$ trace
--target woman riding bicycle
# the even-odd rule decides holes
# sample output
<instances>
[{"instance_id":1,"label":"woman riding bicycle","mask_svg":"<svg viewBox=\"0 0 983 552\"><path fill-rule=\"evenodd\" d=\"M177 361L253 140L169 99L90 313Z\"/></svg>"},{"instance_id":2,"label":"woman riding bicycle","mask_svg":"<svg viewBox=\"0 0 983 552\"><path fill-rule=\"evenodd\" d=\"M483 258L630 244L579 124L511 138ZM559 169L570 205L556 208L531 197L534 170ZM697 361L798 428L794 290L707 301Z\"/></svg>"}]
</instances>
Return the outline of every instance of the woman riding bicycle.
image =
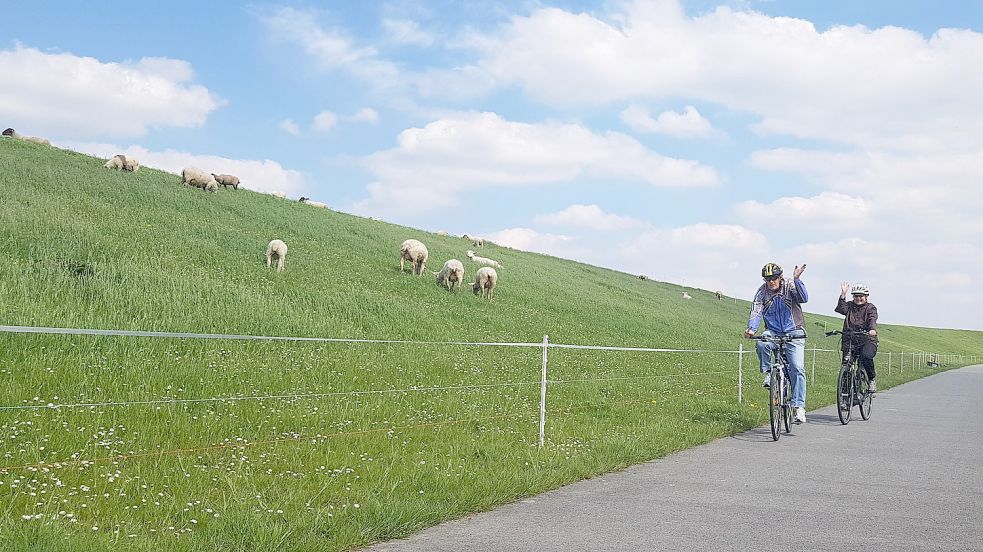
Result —
<instances>
[{"instance_id":1,"label":"woman riding bicycle","mask_svg":"<svg viewBox=\"0 0 983 552\"><path fill-rule=\"evenodd\" d=\"M749 338L754 336L762 319L766 328L764 335L790 336L794 338L786 347L786 353L792 397L790 402L795 411L793 423L805 423L806 380L804 366L805 332L803 328L804 322L801 304L808 301L808 292L800 277L807 265L795 266L792 280L782 279L783 269L775 263L768 263L762 268L761 275L765 282L757 291L754 297L745 336ZM756 347L760 362L761 371L764 375L764 385L768 388L770 380L769 372L772 364L772 352L776 345L765 341L758 341Z\"/></svg>"},{"instance_id":2,"label":"woman riding bicycle","mask_svg":"<svg viewBox=\"0 0 983 552\"><path fill-rule=\"evenodd\" d=\"M877 352L877 333L876 329L878 315L876 306L868 302L869 290L865 284L859 283L850 287L849 283L845 282L841 284L841 292L835 312L845 315L841 347L845 361L846 353L850 352L853 358L859 358L860 364L867 373L869 380L869 392L876 392L874 357ZM852 302L847 302L846 297L848 290L852 296Z\"/></svg>"}]
</instances>

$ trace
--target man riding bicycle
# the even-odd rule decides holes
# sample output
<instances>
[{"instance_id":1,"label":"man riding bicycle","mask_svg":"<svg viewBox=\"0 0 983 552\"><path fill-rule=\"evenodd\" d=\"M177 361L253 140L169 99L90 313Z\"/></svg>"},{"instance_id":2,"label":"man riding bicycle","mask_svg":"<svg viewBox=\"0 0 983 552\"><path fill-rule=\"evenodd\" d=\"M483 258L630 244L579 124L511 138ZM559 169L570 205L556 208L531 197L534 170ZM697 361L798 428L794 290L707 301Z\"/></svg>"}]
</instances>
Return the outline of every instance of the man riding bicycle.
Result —
<instances>
[{"instance_id":1,"label":"man riding bicycle","mask_svg":"<svg viewBox=\"0 0 983 552\"><path fill-rule=\"evenodd\" d=\"M849 283L845 282L841 284L841 292L835 312L845 315L841 348L845 359L847 353L851 353L852 358L859 358L860 365L865 369L869 379L869 392L876 392L874 357L877 352L877 333L876 329L878 315L876 306L868 301L869 289L865 284L859 283L850 287ZM848 289L853 297L852 302L847 302L846 297ZM864 334L859 337L855 337L860 333Z\"/></svg>"},{"instance_id":2,"label":"man riding bicycle","mask_svg":"<svg viewBox=\"0 0 983 552\"><path fill-rule=\"evenodd\" d=\"M792 280L782 279L783 269L775 263L767 263L762 269L761 274L765 282L757 291L754 297L745 336L749 338L754 336L761 321L764 320L766 331L761 335L789 336L795 338L786 345L786 352L792 396L791 405L795 410L793 423L800 424L805 422L806 381L804 366L805 333L801 303L808 302L808 292L800 277L806 268L805 264L795 267ZM772 351L777 347L772 343L765 341L757 341L756 348L760 363L760 369L764 376L764 386L769 387L772 362Z\"/></svg>"}]
</instances>

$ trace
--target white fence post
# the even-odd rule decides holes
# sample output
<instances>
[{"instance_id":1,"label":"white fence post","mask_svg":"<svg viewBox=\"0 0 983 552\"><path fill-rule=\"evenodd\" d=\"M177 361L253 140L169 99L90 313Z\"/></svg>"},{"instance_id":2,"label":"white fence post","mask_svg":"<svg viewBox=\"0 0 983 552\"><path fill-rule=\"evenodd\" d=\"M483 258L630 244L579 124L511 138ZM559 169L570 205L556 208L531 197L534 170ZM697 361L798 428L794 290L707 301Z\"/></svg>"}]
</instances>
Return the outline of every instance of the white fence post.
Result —
<instances>
[{"instance_id":1,"label":"white fence post","mask_svg":"<svg viewBox=\"0 0 983 552\"><path fill-rule=\"evenodd\" d=\"M742 375L743 355L744 351L742 342L739 347L739 357L738 380L738 400L739 404L742 403L742 392L743 388Z\"/></svg>"},{"instance_id":2,"label":"white fence post","mask_svg":"<svg viewBox=\"0 0 983 552\"><path fill-rule=\"evenodd\" d=\"M904 351L900 352L899 369L900 375L904 376L903 375L903 371Z\"/></svg>"},{"instance_id":3,"label":"white fence post","mask_svg":"<svg viewBox=\"0 0 983 552\"><path fill-rule=\"evenodd\" d=\"M539 431L539 446L541 449L544 445L545 429L546 405L547 381L547 364L548 342L548 335L544 335L543 341L542 364L541 391Z\"/></svg>"},{"instance_id":4,"label":"white fence post","mask_svg":"<svg viewBox=\"0 0 983 552\"><path fill-rule=\"evenodd\" d=\"M890 352L888 352L889 358L889 363L888 367L889 373L889 377L891 374L891 369L892 353Z\"/></svg>"}]
</instances>

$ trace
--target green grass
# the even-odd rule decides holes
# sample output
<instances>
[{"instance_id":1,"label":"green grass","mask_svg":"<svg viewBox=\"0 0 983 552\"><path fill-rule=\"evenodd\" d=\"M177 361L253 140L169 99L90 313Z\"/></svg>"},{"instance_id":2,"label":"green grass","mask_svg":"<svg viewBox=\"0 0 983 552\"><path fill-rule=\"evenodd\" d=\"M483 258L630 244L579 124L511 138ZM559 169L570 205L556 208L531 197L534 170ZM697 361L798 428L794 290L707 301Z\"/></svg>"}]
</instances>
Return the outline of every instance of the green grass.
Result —
<instances>
[{"instance_id":1,"label":"green grass","mask_svg":"<svg viewBox=\"0 0 983 552\"><path fill-rule=\"evenodd\" d=\"M745 401L737 404L737 355L653 353L551 349L546 445L537 447L541 350L466 346L268 342L0 334L0 406L153 401L149 404L0 410L0 550L340 550L409 534L429 525L653 458L767 422L752 356L744 356ZM180 186L177 176L145 168L131 175L102 169L100 159L5 138L0 149L0 324L262 335L449 341L541 342L545 333L556 343L718 350L736 350L747 317L748 303L556 258L487 245L482 253L503 263L494 303L437 287L432 276L416 277L398 272L398 244L413 236L429 245L431 270L471 248L465 241L312 207L243 190L209 194ZM887 372L888 350L980 354L981 333L882 325L878 383L882 389L932 373L921 365ZM833 401L837 353L816 354L816 383L809 388L810 409ZM284 274L265 268L264 247L274 237L289 244ZM824 323L839 328L838 318L807 314L808 328L815 337ZM834 338L811 338L808 346L836 349ZM342 396L324 394L372 390L393 392ZM288 398L232 400L236 397L294 395ZM210 402L162 403L166 399L206 399Z\"/></svg>"}]
</instances>

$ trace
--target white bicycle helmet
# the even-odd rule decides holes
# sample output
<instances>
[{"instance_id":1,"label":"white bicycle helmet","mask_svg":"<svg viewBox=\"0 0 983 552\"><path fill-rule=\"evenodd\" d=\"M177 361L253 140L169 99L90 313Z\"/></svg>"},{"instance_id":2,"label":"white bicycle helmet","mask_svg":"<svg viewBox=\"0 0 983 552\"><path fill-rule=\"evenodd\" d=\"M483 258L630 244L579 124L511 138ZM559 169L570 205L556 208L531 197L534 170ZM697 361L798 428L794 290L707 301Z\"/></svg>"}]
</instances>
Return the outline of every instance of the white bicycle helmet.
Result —
<instances>
[{"instance_id":1,"label":"white bicycle helmet","mask_svg":"<svg viewBox=\"0 0 983 552\"><path fill-rule=\"evenodd\" d=\"M868 286L862 283L856 283L851 288L851 295L862 295L866 296L870 294Z\"/></svg>"}]
</instances>

